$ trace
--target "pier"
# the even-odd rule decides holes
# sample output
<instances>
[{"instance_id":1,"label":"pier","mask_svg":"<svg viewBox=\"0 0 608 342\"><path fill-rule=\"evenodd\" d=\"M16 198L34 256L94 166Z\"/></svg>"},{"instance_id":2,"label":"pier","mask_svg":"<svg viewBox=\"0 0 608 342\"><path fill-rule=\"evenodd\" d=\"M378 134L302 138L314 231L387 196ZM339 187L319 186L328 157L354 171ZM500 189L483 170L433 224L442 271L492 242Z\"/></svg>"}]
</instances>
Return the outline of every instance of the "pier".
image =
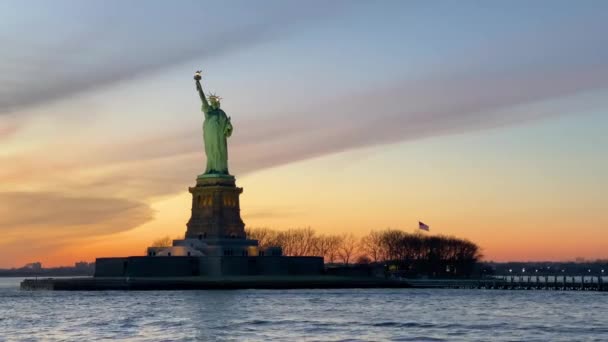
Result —
<instances>
[{"instance_id":1,"label":"pier","mask_svg":"<svg viewBox=\"0 0 608 342\"><path fill-rule=\"evenodd\" d=\"M601 276L546 276L517 275L513 276L500 276L476 279L407 279L401 278L402 281L406 281L414 288L450 288L473 289L491 289L514 290L548 290L571 291L608 291L608 282Z\"/></svg>"}]
</instances>

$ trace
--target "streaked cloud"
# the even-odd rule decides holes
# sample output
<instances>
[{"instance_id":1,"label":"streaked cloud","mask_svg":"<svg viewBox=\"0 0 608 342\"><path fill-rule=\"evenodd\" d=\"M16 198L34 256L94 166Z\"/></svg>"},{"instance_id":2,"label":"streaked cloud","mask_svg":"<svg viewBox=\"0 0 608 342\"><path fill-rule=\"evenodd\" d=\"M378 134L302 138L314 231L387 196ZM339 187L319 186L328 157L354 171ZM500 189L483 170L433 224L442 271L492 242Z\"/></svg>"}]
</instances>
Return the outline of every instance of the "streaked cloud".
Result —
<instances>
[{"instance_id":1,"label":"streaked cloud","mask_svg":"<svg viewBox=\"0 0 608 342\"><path fill-rule=\"evenodd\" d=\"M149 206L143 203L134 201L114 198L102 198L82 196L69 196L59 193L37 192L2 192L0 196L0 227L4 237L19 236L26 230L34 235L47 238L68 236L73 238L97 235L111 234L131 229L152 219L154 213Z\"/></svg>"},{"instance_id":2,"label":"streaked cloud","mask_svg":"<svg viewBox=\"0 0 608 342\"><path fill-rule=\"evenodd\" d=\"M287 218L292 217L303 214L304 211L293 208L284 207L282 208L273 208L273 210L250 209L244 208L242 210L242 215L244 219L260 219L283 218Z\"/></svg>"},{"instance_id":3,"label":"streaked cloud","mask_svg":"<svg viewBox=\"0 0 608 342\"><path fill-rule=\"evenodd\" d=\"M0 141L11 137L18 131L21 126L21 123L17 122L17 120L9 120L11 119L1 120L0 118Z\"/></svg>"},{"instance_id":4,"label":"streaked cloud","mask_svg":"<svg viewBox=\"0 0 608 342\"><path fill-rule=\"evenodd\" d=\"M92 238L109 235L130 230L153 219L155 212L146 204L139 202L114 198L89 197L85 196L69 196L60 193L38 192L1 192L0 197L0 230L3 234L0 238L0 246L4 252L3 256L0 260L0 264L4 265L14 263L14 259L21 262L41 260L48 255L71 245L82 245Z\"/></svg>"},{"instance_id":5,"label":"streaked cloud","mask_svg":"<svg viewBox=\"0 0 608 342\"><path fill-rule=\"evenodd\" d=\"M269 1L264 6L246 1L238 1L228 6L214 2L185 1L168 3L158 2L102 2L83 4L76 1L63 1L51 4L39 4L49 13L38 19L30 10L31 6L22 6L15 2L4 5L13 17L8 31L2 36L3 54L0 64L0 114L5 114L114 84L192 60L202 61L210 57L218 57L281 37L300 25L309 24L326 17L347 4L341 1L323 5L324 11L315 11L315 2L305 4L288 1ZM65 15L72 16L71 20L61 20Z\"/></svg>"}]
</instances>

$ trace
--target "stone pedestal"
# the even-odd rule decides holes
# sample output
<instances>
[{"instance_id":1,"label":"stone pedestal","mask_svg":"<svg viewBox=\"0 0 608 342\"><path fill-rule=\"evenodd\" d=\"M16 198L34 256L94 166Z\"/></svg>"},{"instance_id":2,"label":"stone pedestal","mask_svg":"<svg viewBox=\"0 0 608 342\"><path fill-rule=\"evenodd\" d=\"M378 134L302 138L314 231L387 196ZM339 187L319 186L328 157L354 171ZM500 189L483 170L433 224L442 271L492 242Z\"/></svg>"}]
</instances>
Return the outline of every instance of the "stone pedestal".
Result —
<instances>
[{"instance_id":1,"label":"stone pedestal","mask_svg":"<svg viewBox=\"0 0 608 342\"><path fill-rule=\"evenodd\" d=\"M241 218L240 213L240 205L239 196L242 192L242 188L235 187L235 177L227 175L206 175L197 177L197 183L195 187L190 187L189 190L192 195L192 212L191 217L187 224L186 239L212 240L221 239L245 239L244 223Z\"/></svg>"}]
</instances>

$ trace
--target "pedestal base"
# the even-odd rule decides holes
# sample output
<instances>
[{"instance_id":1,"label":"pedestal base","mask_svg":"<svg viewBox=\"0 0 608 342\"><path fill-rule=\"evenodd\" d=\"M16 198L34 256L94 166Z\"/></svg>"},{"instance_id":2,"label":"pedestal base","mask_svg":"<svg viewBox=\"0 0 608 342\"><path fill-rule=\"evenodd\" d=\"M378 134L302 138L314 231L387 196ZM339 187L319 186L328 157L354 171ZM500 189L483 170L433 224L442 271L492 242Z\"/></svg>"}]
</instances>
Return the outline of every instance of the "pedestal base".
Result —
<instances>
[{"instance_id":1,"label":"pedestal base","mask_svg":"<svg viewBox=\"0 0 608 342\"><path fill-rule=\"evenodd\" d=\"M193 196L192 205L192 214L190 219L187 224L186 238L203 240L210 239L245 239L244 223L240 216L240 205L239 196L242 192L242 188L235 187L235 177L228 175L204 175L197 177L197 185L188 189Z\"/></svg>"},{"instance_id":2,"label":"pedestal base","mask_svg":"<svg viewBox=\"0 0 608 342\"><path fill-rule=\"evenodd\" d=\"M235 177L231 175L213 174L205 174L197 176L197 181L197 186L223 185L226 186L235 186Z\"/></svg>"}]
</instances>

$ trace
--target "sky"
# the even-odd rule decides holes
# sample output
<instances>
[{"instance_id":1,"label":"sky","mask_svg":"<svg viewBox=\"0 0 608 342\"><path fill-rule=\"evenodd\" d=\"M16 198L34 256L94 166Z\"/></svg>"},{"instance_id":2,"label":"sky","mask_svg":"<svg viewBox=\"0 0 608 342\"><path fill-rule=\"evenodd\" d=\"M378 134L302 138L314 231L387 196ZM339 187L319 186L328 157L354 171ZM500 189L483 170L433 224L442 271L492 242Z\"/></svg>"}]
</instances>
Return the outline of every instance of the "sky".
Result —
<instances>
[{"instance_id":1,"label":"sky","mask_svg":"<svg viewBox=\"0 0 608 342\"><path fill-rule=\"evenodd\" d=\"M189 188L205 167L201 127L203 119L192 76L195 70L203 69L203 87L222 96L222 107L232 119L235 131L229 141L230 169L243 189L240 211L247 226L283 229L308 226L323 234L353 233L359 235L387 228L415 231L419 220L431 226L431 233L467 238L481 246L485 260L563 260L608 258L608 160L608 1L567 1L304 1L28 1L6 0L0 4L0 267L13 267L40 260L47 267L111 256L143 255L146 246L161 236L183 236L190 211Z\"/></svg>"}]
</instances>

